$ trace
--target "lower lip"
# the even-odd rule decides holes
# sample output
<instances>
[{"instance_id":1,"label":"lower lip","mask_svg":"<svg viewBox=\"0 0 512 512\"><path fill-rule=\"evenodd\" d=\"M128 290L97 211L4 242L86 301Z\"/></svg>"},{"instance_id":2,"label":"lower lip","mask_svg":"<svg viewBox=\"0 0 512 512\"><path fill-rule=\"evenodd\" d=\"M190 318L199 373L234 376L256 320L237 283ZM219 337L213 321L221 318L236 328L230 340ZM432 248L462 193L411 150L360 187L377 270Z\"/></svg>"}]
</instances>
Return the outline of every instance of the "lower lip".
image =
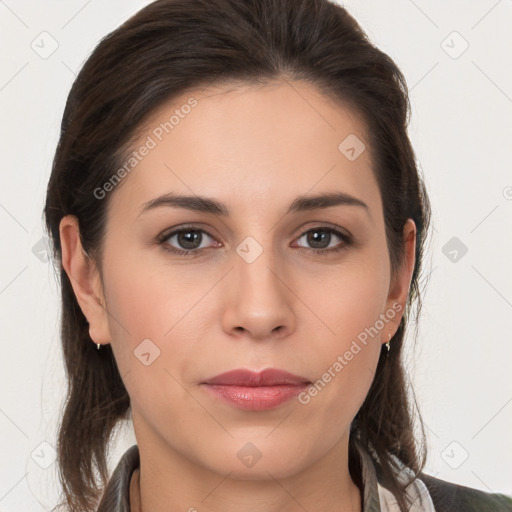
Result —
<instances>
[{"instance_id":1,"label":"lower lip","mask_svg":"<svg viewBox=\"0 0 512 512\"><path fill-rule=\"evenodd\" d=\"M293 385L259 386L255 387L228 385L222 385L204 384L205 389L217 397L234 406L241 409L258 411L272 409L278 407L291 399L307 388L310 384Z\"/></svg>"}]
</instances>

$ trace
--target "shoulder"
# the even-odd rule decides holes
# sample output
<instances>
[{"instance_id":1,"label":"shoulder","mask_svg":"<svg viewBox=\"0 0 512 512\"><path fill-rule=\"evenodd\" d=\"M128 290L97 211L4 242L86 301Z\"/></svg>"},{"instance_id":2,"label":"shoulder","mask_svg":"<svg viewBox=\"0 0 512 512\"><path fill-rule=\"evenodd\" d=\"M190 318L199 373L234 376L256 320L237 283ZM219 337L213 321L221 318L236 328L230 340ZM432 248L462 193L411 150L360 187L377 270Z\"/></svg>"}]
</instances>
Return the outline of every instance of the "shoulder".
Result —
<instances>
[{"instance_id":1,"label":"shoulder","mask_svg":"<svg viewBox=\"0 0 512 512\"><path fill-rule=\"evenodd\" d=\"M419 478L426 485L434 505L436 512L442 512L446 511L455 512L512 512L512 497L504 494L496 493L489 493L436 478L422 473Z\"/></svg>"}]
</instances>

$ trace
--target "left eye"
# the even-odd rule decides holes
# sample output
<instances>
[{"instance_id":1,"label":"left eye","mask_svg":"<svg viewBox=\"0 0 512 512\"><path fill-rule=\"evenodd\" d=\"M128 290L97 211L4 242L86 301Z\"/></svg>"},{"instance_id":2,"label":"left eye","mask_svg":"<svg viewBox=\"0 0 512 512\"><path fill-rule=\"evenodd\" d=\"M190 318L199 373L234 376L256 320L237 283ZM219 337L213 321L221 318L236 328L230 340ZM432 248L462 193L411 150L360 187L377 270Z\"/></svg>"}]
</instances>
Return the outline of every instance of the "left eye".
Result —
<instances>
[{"instance_id":1,"label":"left eye","mask_svg":"<svg viewBox=\"0 0 512 512\"><path fill-rule=\"evenodd\" d=\"M308 244L313 246L306 248L320 251L329 250L336 250L341 249L335 245L335 248L329 247L329 243L332 241L332 235L342 240L343 244L342 247L350 243L349 237L337 230L332 228L314 228L306 232L297 239L300 240L305 237Z\"/></svg>"}]
</instances>

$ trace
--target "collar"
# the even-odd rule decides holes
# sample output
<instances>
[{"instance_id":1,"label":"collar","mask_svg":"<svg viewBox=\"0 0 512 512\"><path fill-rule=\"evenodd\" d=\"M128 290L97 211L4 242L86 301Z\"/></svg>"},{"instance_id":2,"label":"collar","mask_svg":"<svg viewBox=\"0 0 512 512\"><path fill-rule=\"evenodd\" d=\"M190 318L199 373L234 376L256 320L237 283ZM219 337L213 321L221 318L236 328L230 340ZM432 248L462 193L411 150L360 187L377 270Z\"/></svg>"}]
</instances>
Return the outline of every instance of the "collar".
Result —
<instances>
[{"instance_id":1,"label":"collar","mask_svg":"<svg viewBox=\"0 0 512 512\"><path fill-rule=\"evenodd\" d=\"M140 458L138 445L134 444L124 453L107 484L102 498L96 512L130 512L130 485L132 474L140 465ZM400 512L392 493L385 488L379 483L373 460L369 453L358 445L357 450L360 456L363 491L363 512ZM407 493L413 498L413 505L410 511L436 512L424 482L416 478L407 488Z\"/></svg>"}]
</instances>

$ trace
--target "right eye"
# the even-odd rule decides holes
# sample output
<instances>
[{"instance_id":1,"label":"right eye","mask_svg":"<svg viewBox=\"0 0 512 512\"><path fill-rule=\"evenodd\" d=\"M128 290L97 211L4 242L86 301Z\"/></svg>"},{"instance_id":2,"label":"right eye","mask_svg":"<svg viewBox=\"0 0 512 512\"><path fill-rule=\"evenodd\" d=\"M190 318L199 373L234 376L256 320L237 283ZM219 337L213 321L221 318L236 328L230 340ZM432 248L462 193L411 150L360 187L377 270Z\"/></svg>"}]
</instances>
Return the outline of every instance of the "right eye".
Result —
<instances>
[{"instance_id":1,"label":"right eye","mask_svg":"<svg viewBox=\"0 0 512 512\"><path fill-rule=\"evenodd\" d=\"M209 246L201 246L204 239L203 234L210 238L214 239L209 233L202 229L194 227L185 227L162 234L158 238L158 243L166 250L172 253L180 255L188 255L192 253L198 253ZM174 244L179 246L175 247L170 241L175 238Z\"/></svg>"}]
</instances>

